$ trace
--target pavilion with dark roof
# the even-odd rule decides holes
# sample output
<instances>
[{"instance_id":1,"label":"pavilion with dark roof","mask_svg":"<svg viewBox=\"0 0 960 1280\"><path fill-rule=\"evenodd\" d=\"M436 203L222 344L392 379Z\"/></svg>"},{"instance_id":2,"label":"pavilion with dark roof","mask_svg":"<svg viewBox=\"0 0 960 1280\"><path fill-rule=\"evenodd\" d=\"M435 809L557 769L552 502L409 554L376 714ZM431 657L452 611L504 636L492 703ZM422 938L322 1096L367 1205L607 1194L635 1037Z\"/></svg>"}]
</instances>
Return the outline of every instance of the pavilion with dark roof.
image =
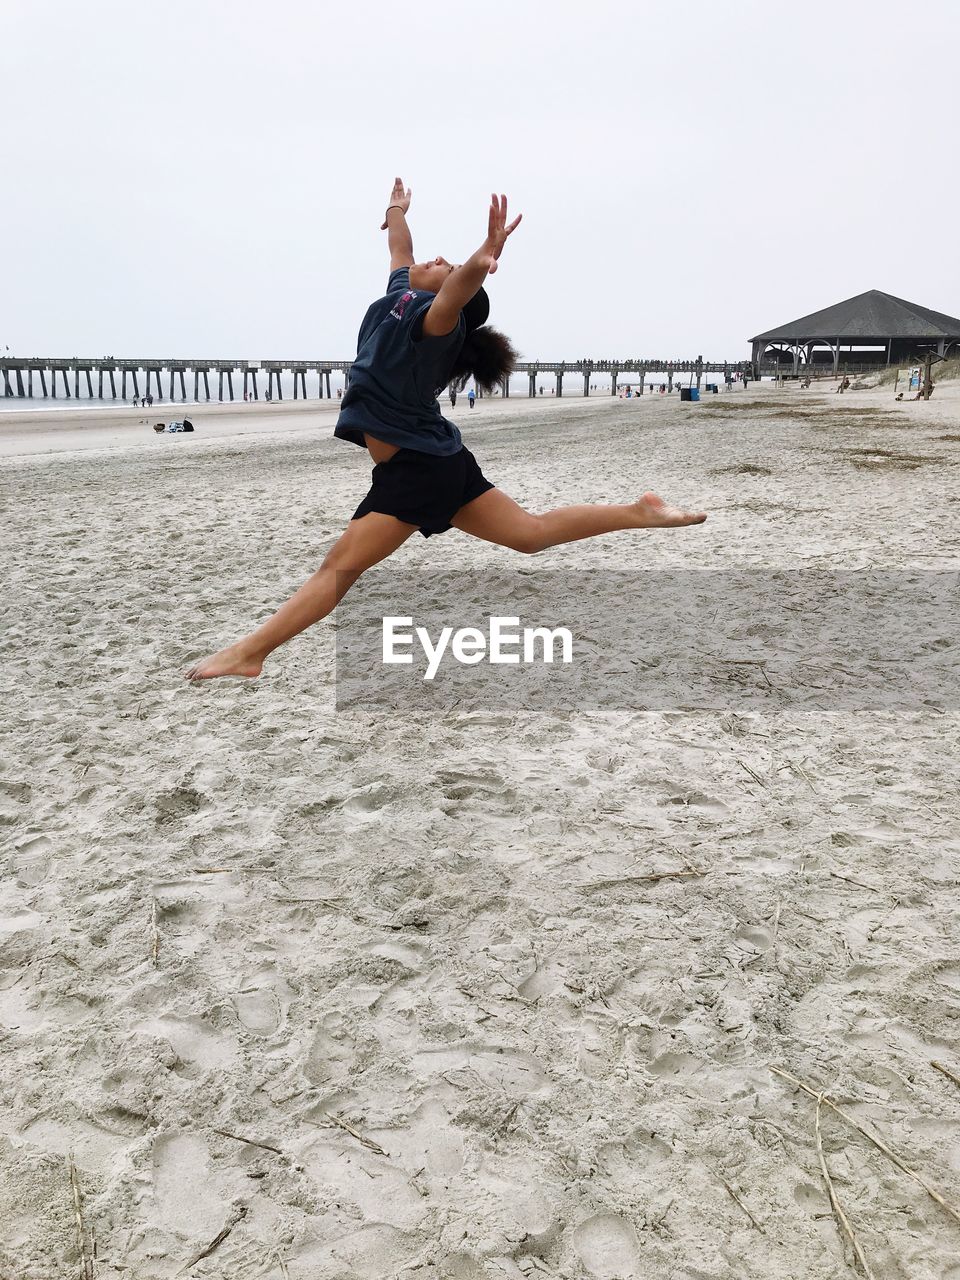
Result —
<instances>
[{"instance_id":1,"label":"pavilion with dark roof","mask_svg":"<svg viewBox=\"0 0 960 1280\"><path fill-rule=\"evenodd\" d=\"M751 338L754 373L758 376L762 365L773 363L779 368L792 365L794 375L803 370L832 369L835 375L841 368L859 368L917 362L930 350L943 357L960 348L960 319L918 305L878 290L871 290Z\"/></svg>"}]
</instances>

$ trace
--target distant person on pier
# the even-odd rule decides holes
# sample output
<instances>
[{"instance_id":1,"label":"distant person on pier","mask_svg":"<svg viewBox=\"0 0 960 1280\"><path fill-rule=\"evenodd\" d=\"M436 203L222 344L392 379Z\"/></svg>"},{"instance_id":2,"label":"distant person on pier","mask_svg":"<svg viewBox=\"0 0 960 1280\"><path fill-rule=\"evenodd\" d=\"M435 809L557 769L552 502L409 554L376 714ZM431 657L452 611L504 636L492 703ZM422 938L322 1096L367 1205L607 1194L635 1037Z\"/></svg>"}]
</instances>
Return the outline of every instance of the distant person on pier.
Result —
<instances>
[{"instance_id":1,"label":"distant person on pier","mask_svg":"<svg viewBox=\"0 0 960 1280\"><path fill-rule=\"evenodd\" d=\"M416 264L406 216L412 195L396 178L382 225L387 231L391 266L385 295L370 305L360 327L357 355L335 429L335 436L367 450L374 464L371 487L319 569L270 618L250 634L191 667L185 674L192 681L224 676L255 677L271 652L327 615L364 572L390 556L418 531L427 538L454 528L480 540L527 553L618 531L686 526L702 523L707 515L670 506L652 492L621 504L582 504L536 514L527 511L485 477L454 423L442 416L437 396L450 383L462 388L472 381L481 392L492 392L514 369L517 353L507 337L486 325L490 304L483 282L497 271L502 252L522 219L507 220L507 197L491 196L485 238L475 253L458 267L439 256ZM549 465L550 453L543 447L530 455L530 470L540 477ZM625 445L621 459L623 472L633 471L640 461Z\"/></svg>"}]
</instances>

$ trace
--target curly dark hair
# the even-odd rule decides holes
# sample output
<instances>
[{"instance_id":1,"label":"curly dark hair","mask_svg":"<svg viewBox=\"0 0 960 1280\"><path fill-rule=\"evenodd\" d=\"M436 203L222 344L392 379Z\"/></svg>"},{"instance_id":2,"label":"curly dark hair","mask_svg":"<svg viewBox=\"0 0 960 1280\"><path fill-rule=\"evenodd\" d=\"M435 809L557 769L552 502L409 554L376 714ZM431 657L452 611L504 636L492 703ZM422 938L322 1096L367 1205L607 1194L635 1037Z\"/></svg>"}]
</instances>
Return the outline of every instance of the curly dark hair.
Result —
<instances>
[{"instance_id":1,"label":"curly dark hair","mask_svg":"<svg viewBox=\"0 0 960 1280\"><path fill-rule=\"evenodd\" d=\"M489 395L513 372L519 354L509 339L502 332L485 325L469 331L454 360L448 381L457 391L462 391L471 378L480 390Z\"/></svg>"}]
</instances>

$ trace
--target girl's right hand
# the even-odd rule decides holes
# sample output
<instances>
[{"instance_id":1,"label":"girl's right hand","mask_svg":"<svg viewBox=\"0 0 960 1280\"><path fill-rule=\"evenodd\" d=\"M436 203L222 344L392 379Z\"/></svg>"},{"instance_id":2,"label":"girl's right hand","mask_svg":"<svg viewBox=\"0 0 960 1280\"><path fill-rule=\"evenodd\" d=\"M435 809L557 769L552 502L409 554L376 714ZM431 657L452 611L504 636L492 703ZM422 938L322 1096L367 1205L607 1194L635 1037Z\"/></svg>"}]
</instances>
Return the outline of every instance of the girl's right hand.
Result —
<instances>
[{"instance_id":1,"label":"girl's right hand","mask_svg":"<svg viewBox=\"0 0 960 1280\"><path fill-rule=\"evenodd\" d=\"M399 206L406 216L411 200L411 188L404 189L402 178L396 177L388 204L388 208L391 206ZM386 215L380 230L387 229Z\"/></svg>"}]
</instances>

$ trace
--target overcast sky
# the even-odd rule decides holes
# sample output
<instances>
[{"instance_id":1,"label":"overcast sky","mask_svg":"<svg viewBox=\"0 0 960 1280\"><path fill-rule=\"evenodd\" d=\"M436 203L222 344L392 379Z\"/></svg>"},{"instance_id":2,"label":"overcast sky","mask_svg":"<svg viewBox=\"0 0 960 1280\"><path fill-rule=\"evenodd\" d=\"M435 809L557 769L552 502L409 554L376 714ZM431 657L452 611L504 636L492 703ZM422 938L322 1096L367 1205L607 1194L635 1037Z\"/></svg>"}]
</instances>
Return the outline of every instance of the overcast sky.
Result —
<instances>
[{"instance_id":1,"label":"overcast sky","mask_svg":"<svg viewBox=\"0 0 960 1280\"><path fill-rule=\"evenodd\" d=\"M297 0L3 0L0 9L0 159L0 343L23 355L341 358L352 354L361 314L386 282L386 237L378 229L395 172L414 187L410 219L418 260L440 253L458 262L482 242L490 190L503 191L524 219L490 284L494 322L510 334L526 359L616 356L742 358L749 335L873 287L955 315L960 312L956 235L959 3L928 0L919 8L883 0L814 0L788 6L753 0L581 0L573 2Z\"/></svg>"}]
</instances>

